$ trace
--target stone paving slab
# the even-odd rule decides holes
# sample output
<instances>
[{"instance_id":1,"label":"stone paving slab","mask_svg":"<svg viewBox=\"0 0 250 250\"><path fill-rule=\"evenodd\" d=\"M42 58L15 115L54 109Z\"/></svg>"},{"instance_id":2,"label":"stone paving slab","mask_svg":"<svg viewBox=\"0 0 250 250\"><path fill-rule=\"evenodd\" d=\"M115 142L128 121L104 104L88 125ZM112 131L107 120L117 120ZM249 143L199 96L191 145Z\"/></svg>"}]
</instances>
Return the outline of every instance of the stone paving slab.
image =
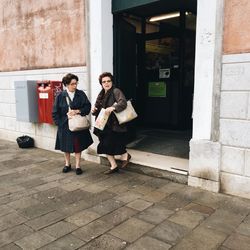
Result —
<instances>
[{"instance_id":1,"label":"stone paving slab","mask_svg":"<svg viewBox=\"0 0 250 250\"><path fill-rule=\"evenodd\" d=\"M159 205L154 205L149 208L138 214L136 217L140 219L155 225L159 224L162 222L167 218L173 214L174 214L174 212L163 207Z\"/></svg>"},{"instance_id":2,"label":"stone paving slab","mask_svg":"<svg viewBox=\"0 0 250 250\"><path fill-rule=\"evenodd\" d=\"M25 224L31 227L31 228L35 230L39 230L52 224L57 223L55 222L60 221L66 217L62 214L56 211L52 211L54 212L50 212L44 215L39 217L32 220L27 221Z\"/></svg>"},{"instance_id":3,"label":"stone paving slab","mask_svg":"<svg viewBox=\"0 0 250 250\"><path fill-rule=\"evenodd\" d=\"M141 199L136 199L138 200L135 200L131 202L126 205L127 206L134 209L141 211L143 211L144 210L154 204L151 202L146 201Z\"/></svg>"},{"instance_id":4,"label":"stone paving slab","mask_svg":"<svg viewBox=\"0 0 250 250\"><path fill-rule=\"evenodd\" d=\"M8 214L2 217L0 223L0 231L2 231L6 229L10 228L23 223L26 221L26 218L23 217L15 213L11 213L9 214Z\"/></svg>"},{"instance_id":5,"label":"stone paving slab","mask_svg":"<svg viewBox=\"0 0 250 250\"><path fill-rule=\"evenodd\" d=\"M152 231L148 233L148 235L159 240L166 242L166 243L174 245L186 235L190 232L190 229L185 226L180 225L172 222L168 220L165 220L165 221L155 227Z\"/></svg>"},{"instance_id":6,"label":"stone paving slab","mask_svg":"<svg viewBox=\"0 0 250 250\"><path fill-rule=\"evenodd\" d=\"M235 233L236 234L232 234L224 243L223 246L225 246L229 248L229 249L240 250L249 250L250 248L250 238L243 235L242 235Z\"/></svg>"},{"instance_id":7,"label":"stone paving slab","mask_svg":"<svg viewBox=\"0 0 250 250\"><path fill-rule=\"evenodd\" d=\"M39 249L42 250L71 250L80 249L78 248L85 244L85 242L77 238L70 234L69 234L65 236L61 238L60 238L53 242Z\"/></svg>"},{"instance_id":8,"label":"stone paving slab","mask_svg":"<svg viewBox=\"0 0 250 250\"><path fill-rule=\"evenodd\" d=\"M120 250L125 248L127 244L125 242L114 236L106 234L105 234L101 236L100 237L93 240L79 249L80 250L94 250L98 249L107 250Z\"/></svg>"},{"instance_id":9,"label":"stone paving slab","mask_svg":"<svg viewBox=\"0 0 250 250\"><path fill-rule=\"evenodd\" d=\"M231 212L225 211L227 210L218 209L208 218L202 223L202 225L208 228L216 229L217 230L223 232L227 234L231 234L240 224L244 219L244 216L239 214L236 214Z\"/></svg>"},{"instance_id":10,"label":"stone paving slab","mask_svg":"<svg viewBox=\"0 0 250 250\"><path fill-rule=\"evenodd\" d=\"M103 222L102 220L96 220L92 222L85 226L80 228L71 234L85 241L86 242L88 242L101 235L113 228L113 225L110 223Z\"/></svg>"},{"instance_id":11,"label":"stone paving slab","mask_svg":"<svg viewBox=\"0 0 250 250\"><path fill-rule=\"evenodd\" d=\"M55 240L53 237L41 231L38 231L19 240L14 243L19 246L23 249L25 249L34 250L39 248Z\"/></svg>"},{"instance_id":12,"label":"stone paving slab","mask_svg":"<svg viewBox=\"0 0 250 250\"><path fill-rule=\"evenodd\" d=\"M155 226L153 225L138 219L134 218L130 218L130 219L117 226L117 227L111 230L110 233L111 234L127 242L133 242L138 239L143 235L149 231Z\"/></svg>"},{"instance_id":13,"label":"stone paving slab","mask_svg":"<svg viewBox=\"0 0 250 250\"><path fill-rule=\"evenodd\" d=\"M189 250L200 249L205 250L218 249L225 239L226 239L227 235L224 233L214 230L202 227L197 227L196 229L189 234L179 242L175 242L177 243L175 247L172 248L175 250L184 250L182 249Z\"/></svg>"},{"instance_id":14,"label":"stone paving slab","mask_svg":"<svg viewBox=\"0 0 250 250\"><path fill-rule=\"evenodd\" d=\"M12 243L7 245L6 245L2 247L1 246L1 250L21 250L22 248Z\"/></svg>"},{"instance_id":15,"label":"stone paving slab","mask_svg":"<svg viewBox=\"0 0 250 250\"><path fill-rule=\"evenodd\" d=\"M33 249L54 250L69 249L92 250L100 249L109 250L123 249L148 250L174 249L195 250L217 249L224 250L236 249L243 250L250 249L250 200L222 194L213 193L166 180L134 172L123 170L116 174L109 176L102 174L108 167L94 163L82 161L83 175L77 176L74 171L66 174L62 174L63 160L63 155L57 153L35 148L26 150L17 148L16 143L0 140L0 249L6 250Z\"/></svg>"},{"instance_id":16,"label":"stone paving slab","mask_svg":"<svg viewBox=\"0 0 250 250\"><path fill-rule=\"evenodd\" d=\"M130 218L134 216L139 211L126 207L122 207L105 216L101 217L102 220L107 223L111 223L116 226Z\"/></svg>"},{"instance_id":17,"label":"stone paving slab","mask_svg":"<svg viewBox=\"0 0 250 250\"><path fill-rule=\"evenodd\" d=\"M31 234L33 231L32 229L24 225L19 225L15 227L13 227L11 228L0 232L0 247L1 247L8 244L16 241L17 240L21 239L26 236Z\"/></svg>"},{"instance_id":18,"label":"stone paving slab","mask_svg":"<svg viewBox=\"0 0 250 250\"><path fill-rule=\"evenodd\" d=\"M246 236L250 236L250 217L249 214L239 226L236 230L238 232L236 233L242 234Z\"/></svg>"},{"instance_id":19,"label":"stone paving slab","mask_svg":"<svg viewBox=\"0 0 250 250\"><path fill-rule=\"evenodd\" d=\"M70 233L78 228L77 226L71 223L63 221L61 221L59 222L54 224L43 229L44 232L52 236L57 239L61 237Z\"/></svg>"},{"instance_id":20,"label":"stone paving slab","mask_svg":"<svg viewBox=\"0 0 250 250\"><path fill-rule=\"evenodd\" d=\"M192 229L199 225L205 218L205 216L201 214L192 212L193 211L178 211L177 213L171 216L168 220L174 222L174 223L182 225Z\"/></svg>"},{"instance_id":21,"label":"stone paving slab","mask_svg":"<svg viewBox=\"0 0 250 250\"><path fill-rule=\"evenodd\" d=\"M171 245L153 238L152 238L148 236L144 236L134 243L130 245L127 249L130 250L137 250L141 249L148 250L167 250L171 248L172 247Z\"/></svg>"}]
</instances>

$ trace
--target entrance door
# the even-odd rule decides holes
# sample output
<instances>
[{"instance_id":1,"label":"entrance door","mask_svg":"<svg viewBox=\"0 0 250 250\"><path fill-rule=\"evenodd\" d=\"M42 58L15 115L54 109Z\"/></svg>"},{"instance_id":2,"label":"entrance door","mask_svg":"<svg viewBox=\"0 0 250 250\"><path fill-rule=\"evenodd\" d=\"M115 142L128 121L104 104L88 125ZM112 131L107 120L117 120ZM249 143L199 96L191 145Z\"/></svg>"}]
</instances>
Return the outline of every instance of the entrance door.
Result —
<instances>
[{"instance_id":1,"label":"entrance door","mask_svg":"<svg viewBox=\"0 0 250 250\"><path fill-rule=\"evenodd\" d=\"M176 3L176 1L160 0L154 3L146 4L114 13L114 73L117 84L124 92L127 98L133 98L136 109L138 113L138 117L135 121L137 130L137 137L128 147L154 153L172 156L177 156L188 158L188 153L189 149L188 144L191 134L191 123L193 82L195 19L196 21L195 12L185 12L191 9ZM164 13L167 17L163 19L153 20L153 16L163 16ZM135 134L135 127L133 125L132 134L131 139ZM195 0L187 0L188 3L195 2Z\"/></svg>"},{"instance_id":2,"label":"entrance door","mask_svg":"<svg viewBox=\"0 0 250 250\"><path fill-rule=\"evenodd\" d=\"M136 74L136 28L132 25L124 20L121 16L117 15L114 18L114 72L115 82L116 86L120 88L126 96L127 100L132 98L132 102L136 107L136 87L137 83ZM136 138L136 131L135 122L137 121L133 121L127 124L129 133L127 137L129 142Z\"/></svg>"},{"instance_id":3,"label":"entrance door","mask_svg":"<svg viewBox=\"0 0 250 250\"><path fill-rule=\"evenodd\" d=\"M161 33L159 38L155 39L146 40L145 53L145 79L143 84L144 88L144 117L143 122L146 126L154 128L178 128L179 98L180 87L179 80L180 71L179 46L179 37L164 36Z\"/></svg>"},{"instance_id":4,"label":"entrance door","mask_svg":"<svg viewBox=\"0 0 250 250\"><path fill-rule=\"evenodd\" d=\"M135 89L136 83L136 28L132 25L124 20L119 16L115 16L114 37L115 41L114 52L114 72L116 84L117 87L121 88L125 95L127 99L131 99L135 100L136 94L136 87Z\"/></svg>"}]
</instances>

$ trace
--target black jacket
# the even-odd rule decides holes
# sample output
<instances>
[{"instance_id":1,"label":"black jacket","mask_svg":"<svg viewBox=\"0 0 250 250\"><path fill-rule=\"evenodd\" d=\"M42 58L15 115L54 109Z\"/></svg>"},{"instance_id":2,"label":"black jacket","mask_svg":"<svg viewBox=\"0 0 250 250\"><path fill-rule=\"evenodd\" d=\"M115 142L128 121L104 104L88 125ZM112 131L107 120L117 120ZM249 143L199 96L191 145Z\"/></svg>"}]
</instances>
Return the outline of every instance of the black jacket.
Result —
<instances>
[{"instance_id":1,"label":"black jacket","mask_svg":"<svg viewBox=\"0 0 250 250\"><path fill-rule=\"evenodd\" d=\"M93 142L92 138L88 129L80 131L75 132L71 132L68 127L68 119L67 115L68 109L68 105L66 100L67 92L68 91L64 90L56 97L53 108L52 115L54 121L58 128L55 148L64 152L75 152L74 145L74 141L76 141L80 144L78 146L81 151L89 147ZM73 101L70 105L71 109L78 109L81 111L81 115L88 115L91 109L91 105L86 95L83 91L77 89Z\"/></svg>"}]
</instances>

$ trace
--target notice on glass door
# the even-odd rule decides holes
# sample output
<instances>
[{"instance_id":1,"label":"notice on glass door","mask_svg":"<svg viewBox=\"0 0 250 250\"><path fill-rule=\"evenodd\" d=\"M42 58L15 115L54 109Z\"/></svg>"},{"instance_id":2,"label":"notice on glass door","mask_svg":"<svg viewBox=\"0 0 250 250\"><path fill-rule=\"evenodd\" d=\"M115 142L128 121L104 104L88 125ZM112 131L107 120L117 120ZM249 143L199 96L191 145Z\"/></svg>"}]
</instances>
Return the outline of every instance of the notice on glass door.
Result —
<instances>
[{"instance_id":1,"label":"notice on glass door","mask_svg":"<svg viewBox=\"0 0 250 250\"><path fill-rule=\"evenodd\" d=\"M149 82L148 85L148 97L166 97L167 88L166 86L166 82L162 81L158 82Z\"/></svg>"}]
</instances>

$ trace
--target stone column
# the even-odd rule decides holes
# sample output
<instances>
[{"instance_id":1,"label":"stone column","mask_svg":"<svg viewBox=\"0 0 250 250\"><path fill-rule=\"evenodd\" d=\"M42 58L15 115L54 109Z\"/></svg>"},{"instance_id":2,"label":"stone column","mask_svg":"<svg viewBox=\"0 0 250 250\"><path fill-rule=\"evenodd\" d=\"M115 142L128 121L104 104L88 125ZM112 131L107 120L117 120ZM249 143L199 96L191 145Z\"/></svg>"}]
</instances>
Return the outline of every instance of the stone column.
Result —
<instances>
[{"instance_id":1,"label":"stone column","mask_svg":"<svg viewBox=\"0 0 250 250\"><path fill-rule=\"evenodd\" d=\"M218 141L219 137L219 104L220 96L221 74L222 52L223 18L223 0L198 0L197 15L196 44L195 77L193 109L193 136L190 142L190 149L189 172L188 184L192 186L197 186L211 191L218 192L220 188L220 168L221 146Z\"/></svg>"},{"instance_id":2,"label":"stone column","mask_svg":"<svg viewBox=\"0 0 250 250\"><path fill-rule=\"evenodd\" d=\"M111 0L86 0L86 8L87 38L87 65L89 88L89 95L92 106L94 105L96 98L101 89L101 87L98 81L98 76L103 72L113 72L113 21L112 8ZM93 136L95 142L88 150L89 155L95 155L97 142L98 142L97 137ZM89 160L96 161L96 159L87 157ZM94 123L94 118L92 115L92 128Z\"/></svg>"}]
</instances>

